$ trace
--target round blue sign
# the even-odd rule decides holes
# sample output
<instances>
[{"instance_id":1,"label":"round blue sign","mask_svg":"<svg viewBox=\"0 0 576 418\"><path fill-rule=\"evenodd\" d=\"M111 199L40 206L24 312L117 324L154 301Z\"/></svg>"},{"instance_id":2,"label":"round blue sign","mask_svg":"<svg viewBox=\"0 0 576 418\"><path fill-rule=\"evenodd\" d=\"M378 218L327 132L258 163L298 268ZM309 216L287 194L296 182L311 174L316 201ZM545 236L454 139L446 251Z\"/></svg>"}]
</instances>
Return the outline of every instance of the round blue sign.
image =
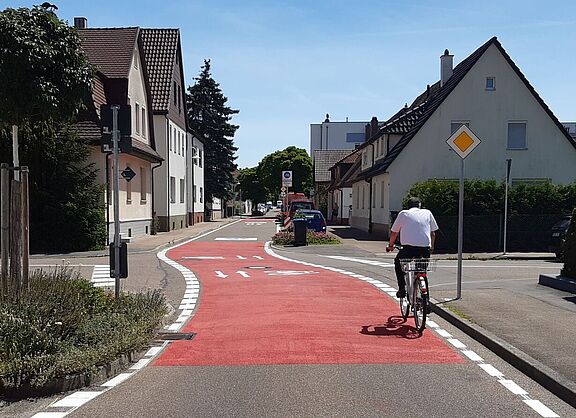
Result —
<instances>
[{"instance_id":1,"label":"round blue sign","mask_svg":"<svg viewBox=\"0 0 576 418\"><path fill-rule=\"evenodd\" d=\"M284 178L289 178L291 177L291 173L289 172L284 172Z\"/></svg>"}]
</instances>

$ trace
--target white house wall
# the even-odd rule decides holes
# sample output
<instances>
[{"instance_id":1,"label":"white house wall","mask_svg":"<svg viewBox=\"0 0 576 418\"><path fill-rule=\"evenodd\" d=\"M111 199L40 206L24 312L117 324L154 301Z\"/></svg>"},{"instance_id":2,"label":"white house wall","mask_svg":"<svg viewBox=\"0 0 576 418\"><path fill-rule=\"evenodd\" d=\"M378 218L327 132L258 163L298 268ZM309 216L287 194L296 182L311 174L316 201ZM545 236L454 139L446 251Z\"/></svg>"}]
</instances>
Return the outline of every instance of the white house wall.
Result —
<instances>
[{"instance_id":1,"label":"white house wall","mask_svg":"<svg viewBox=\"0 0 576 418\"><path fill-rule=\"evenodd\" d=\"M451 121L469 121L471 130L483 141L465 160L465 177L469 179L477 178L503 180L505 175L505 159L512 158L511 179L549 179L556 184L566 184L576 181L576 150L526 87L496 47L492 45L446 99L389 167L390 177L390 211L400 210L402 199L413 184L433 178L448 179L458 179L460 175L460 159L445 142L450 135ZM526 121L526 150L507 150L508 121ZM486 77L495 77L496 91L485 90Z\"/></svg>"},{"instance_id":2,"label":"white house wall","mask_svg":"<svg viewBox=\"0 0 576 418\"><path fill-rule=\"evenodd\" d=\"M356 145L364 142L364 139L357 142L347 142L346 138L348 133L352 133L361 135L365 135L365 126L368 122L325 122L321 124L310 124L310 155L313 156L315 150L328 149L336 150L337 149L355 149Z\"/></svg>"},{"instance_id":3,"label":"white house wall","mask_svg":"<svg viewBox=\"0 0 576 418\"><path fill-rule=\"evenodd\" d=\"M132 134L133 138L150 145L150 135L148 131L148 116L149 104L147 100L145 84L142 66L139 59L139 54L137 49L135 48L129 77L128 90L128 97L130 102L132 114ZM144 122L142 119L142 108L145 108L144 117ZM137 129L137 119L140 120L138 132ZM137 116L136 112L136 105L138 105L139 112Z\"/></svg>"},{"instance_id":4,"label":"white house wall","mask_svg":"<svg viewBox=\"0 0 576 418\"><path fill-rule=\"evenodd\" d=\"M204 181L204 172L205 160L204 145L199 141L195 139L194 145L198 150L198 155L202 155L202 165L201 167L198 160L196 164L192 165L194 172L194 183L196 187L196 200L194 203L194 213L203 213L205 204L204 193L205 188Z\"/></svg>"},{"instance_id":5,"label":"white house wall","mask_svg":"<svg viewBox=\"0 0 576 418\"><path fill-rule=\"evenodd\" d=\"M168 166L169 162L166 160L168 145L167 139L168 131L167 133L168 120L165 115L154 115L154 130L156 147L156 151L165 159L159 167L154 170L154 190L155 198L154 207L157 216L167 216L168 210L168 191L169 187Z\"/></svg>"}]
</instances>

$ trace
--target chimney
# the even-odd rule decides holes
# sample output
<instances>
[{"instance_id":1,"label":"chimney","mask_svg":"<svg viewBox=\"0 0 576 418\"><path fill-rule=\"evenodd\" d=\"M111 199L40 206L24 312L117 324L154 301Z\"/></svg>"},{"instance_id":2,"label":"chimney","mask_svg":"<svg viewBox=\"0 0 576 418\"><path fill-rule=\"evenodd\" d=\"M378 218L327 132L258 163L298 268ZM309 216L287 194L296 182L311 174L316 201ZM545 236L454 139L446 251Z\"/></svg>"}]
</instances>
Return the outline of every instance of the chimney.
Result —
<instances>
[{"instance_id":1,"label":"chimney","mask_svg":"<svg viewBox=\"0 0 576 418\"><path fill-rule=\"evenodd\" d=\"M440 70L441 74L441 87L445 85L453 73L453 55L450 55L448 49L446 49L443 54L440 58L441 64L440 62L441 68Z\"/></svg>"},{"instance_id":2,"label":"chimney","mask_svg":"<svg viewBox=\"0 0 576 418\"><path fill-rule=\"evenodd\" d=\"M77 29L86 29L87 27L87 18L83 17L75 17L74 20L74 27Z\"/></svg>"},{"instance_id":3,"label":"chimney","mask_svg":"<svg viewBox=\"0 0 576 418\"><path fill-rule=\"evenodd\" d=\"M378 121L377 117L373 116L370 122L370 137L375 136L378 131Z\"/></svg>"}]
</instances>

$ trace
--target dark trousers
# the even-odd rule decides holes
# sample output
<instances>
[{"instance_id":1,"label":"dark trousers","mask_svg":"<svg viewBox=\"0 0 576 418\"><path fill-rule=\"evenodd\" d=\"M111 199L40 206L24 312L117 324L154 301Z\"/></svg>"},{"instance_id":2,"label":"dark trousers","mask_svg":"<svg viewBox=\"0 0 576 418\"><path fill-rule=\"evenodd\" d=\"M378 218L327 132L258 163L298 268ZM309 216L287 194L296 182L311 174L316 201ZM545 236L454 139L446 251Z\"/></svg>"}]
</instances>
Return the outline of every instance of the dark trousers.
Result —
<instances>
[{"instance_id":1,"label":"dark trousers","mask_svg":"<svg viewBox=\"0 0 576 418\"><path fill-rule=\"evenodd\" d=\"M405 274L402 269L400 262L400 260L416 258L430 258L430 247L420 247L414 246L404 245L399 251L395 258L394 262L398 285L399 289L405 289Z\"/></svg>"}]
</instances>

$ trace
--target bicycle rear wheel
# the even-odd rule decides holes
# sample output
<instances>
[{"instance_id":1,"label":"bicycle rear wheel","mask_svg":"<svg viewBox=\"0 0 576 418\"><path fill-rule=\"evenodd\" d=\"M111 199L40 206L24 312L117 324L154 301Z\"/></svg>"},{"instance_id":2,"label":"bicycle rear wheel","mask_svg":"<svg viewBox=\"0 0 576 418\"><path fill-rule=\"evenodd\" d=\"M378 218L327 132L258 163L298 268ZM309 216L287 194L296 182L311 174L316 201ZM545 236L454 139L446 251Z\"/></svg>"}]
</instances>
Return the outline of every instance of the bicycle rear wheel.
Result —
<instances>
[{"instance_id":1,"label":"bicycle rear wheel","mask_svg":"<svg viewBox=\"0 0 576 418\"><path fill-rule=\"evenodd\" d=\"M414 283L413 294L413 303L412 310L413 308L415 326L419 333L422 333L424 331L428 309L429 300L428 293L428 284L426 276L417 277Z\"/></svg>"}]
</instances>

